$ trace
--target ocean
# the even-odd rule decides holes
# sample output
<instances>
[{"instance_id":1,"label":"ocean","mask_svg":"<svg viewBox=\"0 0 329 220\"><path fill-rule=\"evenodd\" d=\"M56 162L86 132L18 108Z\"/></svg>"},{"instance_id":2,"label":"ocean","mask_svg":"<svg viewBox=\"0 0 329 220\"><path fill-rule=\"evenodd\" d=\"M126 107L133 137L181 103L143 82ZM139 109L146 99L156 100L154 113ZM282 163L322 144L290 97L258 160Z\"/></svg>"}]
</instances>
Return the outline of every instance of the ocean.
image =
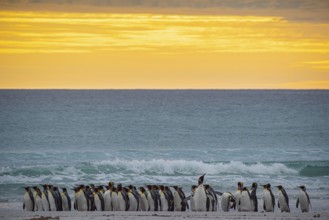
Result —
<instances>
[{"instance_id":1,"label":"ocean","mask_svg":"<svg viewBox=\"0 0 329 220\"><path fill-rule=\"evenodd\" d=\"M290 205L293 212L298 212L295 206L298 186L305 185L310 197L313 211L328 210L329 194L329 90L324 90L0 90L0 201L0 207L8 207L8 204L18 204L14 208L21 209L24 191L21 187L42 184L50 184L71 188L77 184L106 184L111 181L125 185L132 184L139 186L149 184L181 185L186 195L190 195L190 186L196 184L199 176L206 173L205 183L222 192L235 192L238 181L242 181L249 188L254 181L260 185L269 183L273 186L280 185L284 186L290 199ZM257 194L262 200L262 187L259 187ZM272 186L273 193L277 196L277 189ZM260 202L258 210L263 210Z\"/></svg>"}]
</instances>

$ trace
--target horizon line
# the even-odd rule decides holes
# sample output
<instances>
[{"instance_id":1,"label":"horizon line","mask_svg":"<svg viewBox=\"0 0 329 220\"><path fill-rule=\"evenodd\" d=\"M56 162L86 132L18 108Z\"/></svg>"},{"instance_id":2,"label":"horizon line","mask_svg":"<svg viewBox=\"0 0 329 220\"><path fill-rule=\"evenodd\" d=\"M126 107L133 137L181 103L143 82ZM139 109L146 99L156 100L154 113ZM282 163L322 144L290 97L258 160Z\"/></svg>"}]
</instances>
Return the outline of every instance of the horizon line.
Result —
<instances>
[{"instance_id":1,"label":"horizon line","mask_svg":"<svg viewBox=\"0 0 329 220\"><path fill-rule=\"evenodd\" d=\"M203 90L226 90L230 91L237 90L235 91L248 90L266 90L271 91L278 90L285 91L290 90L295 91L299 90L308 91L324 91L329 90L329 89L317 88L304 88L306 89L300 88L231 88L233 89L225 88L0 88L0 91L7 90L174 90Z\"/></svg>"}]
</instances>

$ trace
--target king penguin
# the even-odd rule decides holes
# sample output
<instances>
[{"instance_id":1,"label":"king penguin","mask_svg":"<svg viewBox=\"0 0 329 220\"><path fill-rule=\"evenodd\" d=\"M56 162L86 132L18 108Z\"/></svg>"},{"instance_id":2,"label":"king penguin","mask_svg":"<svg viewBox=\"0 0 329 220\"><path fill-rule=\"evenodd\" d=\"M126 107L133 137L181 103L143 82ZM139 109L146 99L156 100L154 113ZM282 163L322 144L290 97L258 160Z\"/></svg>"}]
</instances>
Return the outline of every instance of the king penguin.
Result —
<instances>
[{"instance_id":1,"label":"king penguin","mask_svg":"<svg viewBox=\"0 0 329 220\"><path fill-rule=\"evenodd\" d=\"M43 210L46 211L50 211L50 205L48 195L48 186L49 185L45 184L43 186L42 184L44 191L43 189L42 196L42 202Z\"/></svg>"},{"instance_id":2,"label":"king penguin","mask_svg":"<svg viewBox=\"0 0 329 220\"><path fill-rule=\"evenodd\" d=\"M35 186L33 187L34 191L35 205L35 211L43 211L42 198L42 194L40 190L37 186Z\"/></svg>"},{"instance_id":3,"label":"king penguin","mask_svg":"<svg viewBox=\"0 0 329 220\"><path fill-rule=\"evenodd\" d=\"M112 187L112 191L111 195L112 205L113 211L119 211L119 205L118 192L116 187Z\"/></svg>"},{"instance_id":4,"label":"king penguin","mask_svg":"<svg viewBox=\"0 0 329 220\"><path fill-rule=\"evenodd\" d=\"M280 185L275 187L279 188L278 189L278 206L281 210L281 212L290 212L289 203L289 199L287 194L284 188Z\"/></svg>"},{"instance_id":5,"label":"king penguin","mask_svg":"<svg viewBox=\"0 0 329 220\"><path fill-rule=\"evenodd\" d=\"M104 207L105 205L104 210L107 211L113 211L112 202L111 193L112 195L112 188L111 186L107 186L106 189L107 189L104 194Z\"/></svg>"},{"instance_id":6,"label":"king penguin","mask_svg":"<svg viewBox=\"0 0 329 220\"><path fill-rule=\"evenodd\" d=\"M149 208L148 196L149 196L144 187L140 187L139 190L140 188L140 207L141 211L149 211L150 207Z\"/></svg>"},{"instance_id":7,"label":"king penguin","mask_svg":"<svg viewBox=\"0 0 329 220\"><path fill-rule=\"evenodd\" d=\"M251 193L250 193L252 205L251 206L251 211L254 212L258 212L258 204L257 191L257 187L258 187L257 183L254 182L252 185L251 189Z\"/></svg>"},{"instance_id":8,"label":"king penguin","mask_svg":"<svg viewBox=\"0 0 329 220\"><path fill-rule=\"evenodd\" d=\"M264 189L263 190L263 201L264 201L263 205L264 211L269 212L274 212L275 202L275 198L271 190L271 185L269 184L263 185Z\"/></svg>"},{"instance_id":9,"label":"king penguin","mask_svg":"<svg viewBox=\"0 0 329 220\"><path fill-rule=\"evenodd\" d=\"M85 192L84 191L84 187L82 184L81 186L76 188L75 192L75 197L76 209L79 211L87 211L89 210L88 203L88 199Z\"/></svg>"},{"instance_id":10,"label":"king penguin","mask_svg":"<svg viewBox=\"0 0 329 220\"><path fill-rule=\"evenodd\" d=\"M47 189L48 195L48 199L50 208L49 211L57 211L56 200L56 195L54 191L53 192L53 187L52 185L48 185L48 191Z\"/></svg>"},{"instance_id":11,"label":"king penguin","mask_svg":"<svg viewBox=\"0 0 329 220\"><path fill-rule=\"evenodd\" d=\"M174 196L174 203L175 211L186 211L186 208L189 208L186 198L186 197L183 191L182 192L182 188L177 186L173 186L174 190L175 188Z\"/></svg>"},{"instance_id":12,"label":"king penguin","mask_svg":"<svg viewBox=\"0 0 329 220\"><path fill-rule=\"evenodd\" d=\"M195 211L207 211L207 197L205 189L203 184L204 180L204 176L207 174L203 174L203 175L199 177L198 182L198 187L196 188L194 197Z\"/></svg>"},{"instance_id":13,"label":"king penguin","mask_svg":"<svg viewBox=\"0 0 329 220\"><path fill-rule=\"evenodd\" d=\"M104 211L105 207L104 203L104 199L102 189L103 191L103 186L98 186L100 187L94 187L94 191L93 194L94 198L94 202L96 210L100 211Z\"/></svg>"},{"instance_id":14,"label":"king penguin","mask_svg":"<svg viewBox=\"0 0 329 220\"><path fill-rule=\"evenodd\" d=\"M24 196L23 209L26 209L26 211L35 211L35 199L33 193L30 188L31 187L23 187L25 190Z\"/></svg>"},{"instance_id":15,"label":"king penguin","mask_svg":"<svg viewBox=\"0 0 329 220\"><path fill-rule=\"evenodd\" d=\"M133 185L129 185L128 188L127 195L129 202L129 207L128 211L139 211L139 196L135 190Z\"/></svg>"},{"instance_id":16,"label":"king penguin","mask_svg":"<svg viewBox=\"0 0 329 220\"><path fill-rule=\"evenodd\" d=\"M234 208L234 210L236 206L235 201L234 195L230 192L226 192L222 194L221 203L221 207L224 212L229 212L230 208Z\"/></svg>"},{"instance_id":17,"label":"king penguin","mask_svg":"<svg viewBox=\"0 0 329 220\"><path fill-rule=\"evenodd\" d=\"M62 210L65 211L71 211L71 199L67 192L67 189L66 188L62 188L61 199L62 197Z\"/></svg>"},{"instance_id":18,"label":"king penguin","mask_svg":"<svg viewBox=\"0 0 329 220\"><path fill-rule=\"evenodd\" d=\"M238 182L237 185L237 189L234 195L236 203L237 210L240 211L241 211L240 206L240 202L239 202L241 194L241 193L243 186L243 182Z\"/></svg>"},{"instance_id":19,"label":"king penguin","mask_svg":"<svg viewBox=\"0 0 329 220\"><path fill-rule=\"evenodd\" d=\"M159 197L160 203L160 211L169 211L169 198L167 194L164 186L162 185L160 185L159 188L159 195L160 199Z\"/></svg>"},{"instance_id":20,"label":"king penguin","mask_svg":"<svg viewBox=\"0 0 329 220\"><path fill-rule=\"evenodd\" d=\"M247 212L252 211L252 207L251 196L249 190L245 187L243 187L241 191L240 200L239 198L240 211L243 212Z\"/></svg>"},{"instance_id":21,"label":"king penguin","mask_svg":"<svg viewBox=\"0 0 329 220\"><path fill-rule=\"evenodd\" d=\"M306 191L306 187L304 186L299 186L300 190L297 196L296 207L297 209L300 202L300 207L302 212L309 212L309 208L311 205L311 203L308 195Z\"/></svg>"},{"instance_id":22,"label":"king penguin","mask_svg":"<svg viewBox=\"0 0 329 220\"><path fill-rule=\"evenodd\" d=\"M127 211L129 208L129 204L126 192L122 186L121 184L118 184L117 188L118 200L118 211Z\"/></svg>"},{"instance_id":23,"label":"king penguin","mask_svg":"<svg viewBox=\"0 0 329 220\"><path fill-rule=\"evenodd\" d=\"M190 200L191 211L196 211L195 208L195 198L194 200L195 191L197 187L196 185L192 185L191 187L191 191Z\"/></svg>"}]
</instances>

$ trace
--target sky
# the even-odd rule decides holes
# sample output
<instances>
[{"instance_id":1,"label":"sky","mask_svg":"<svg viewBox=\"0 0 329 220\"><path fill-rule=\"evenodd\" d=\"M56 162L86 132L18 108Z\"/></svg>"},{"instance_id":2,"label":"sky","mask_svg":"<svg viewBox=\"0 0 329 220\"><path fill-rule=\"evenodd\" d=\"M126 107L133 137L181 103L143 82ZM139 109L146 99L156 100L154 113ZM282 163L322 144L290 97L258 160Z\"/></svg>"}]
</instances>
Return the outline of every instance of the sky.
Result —
<instances>
[{"instance_id":1,"label":"sky","mask_svg":"<svg viewBox=\"0 0 329 220\"><path fill-rule=\"evenodd\" d=\"M0 0L0 89L329 89L329 1L325 0L149 0Z\"/></svg>"}]
</instances>

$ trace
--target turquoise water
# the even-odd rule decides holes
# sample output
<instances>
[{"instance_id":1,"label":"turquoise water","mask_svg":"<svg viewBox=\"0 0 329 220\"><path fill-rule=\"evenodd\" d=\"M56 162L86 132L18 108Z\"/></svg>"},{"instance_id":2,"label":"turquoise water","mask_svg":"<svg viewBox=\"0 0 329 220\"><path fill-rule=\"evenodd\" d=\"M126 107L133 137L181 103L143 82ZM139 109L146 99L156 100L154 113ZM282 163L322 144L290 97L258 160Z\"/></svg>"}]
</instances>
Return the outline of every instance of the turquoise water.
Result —
<instances>
[{"instance_id":1,"label":"turquoise water","mask_svg":"<svg viewBox=\"0 0 329 220\"><path fill-rule=\"evenodd\" d=\"M0 202L21 202L23 193L21 186L45 183L70 187L78 183L91 184L106 184L109 180L125 184L132 183L140 187L146 183L182 186L188 196L191 184L196 184L199 175L206 173L205 181L219 191L234 191L237 182L242 181L248 186L255 181L261 184L283 185L291 199L291 206L294 206L298 185L305 185L313 202L313 210L325 210L329 200L329 91L221 90L0 90ZM257 195L262 198L261 188Z\"/></svg>"}]
</instances>

